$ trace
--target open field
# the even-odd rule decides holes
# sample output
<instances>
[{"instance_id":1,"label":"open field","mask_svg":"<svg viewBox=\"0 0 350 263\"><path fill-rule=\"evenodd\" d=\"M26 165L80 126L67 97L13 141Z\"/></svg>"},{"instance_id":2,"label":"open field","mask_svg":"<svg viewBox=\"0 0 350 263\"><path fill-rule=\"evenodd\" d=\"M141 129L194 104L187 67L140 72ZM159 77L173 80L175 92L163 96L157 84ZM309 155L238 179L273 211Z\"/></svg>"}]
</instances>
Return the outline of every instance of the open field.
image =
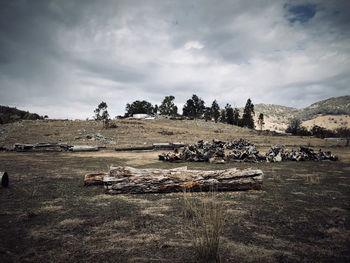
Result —
<instances>
[{"instance_id":1,"label":"open field","mask_svg":"<svg viewBox=\"0 0 350 263\"><path fill-rule=\"evenodd\" d=\"M13 128L14 124L2 125L0 129L7 129L7 137L1 137L1 145L8 146L15 142L40 142L47 137L51 141L63 140L77 144L96 144L96 141L73 140L75 136L83 137L96 131L117 142L101 152L85 153L30 153L0 152L0 171L7 171L10 177L10 187L0 189L0 262L196 262L197 258L193 250L189 219L184 216L184 197L183 193L135 195L105 195L102 186L83 187L83 177L85 173L107 171L110 165L128 165L138 167L151 167L170 168L186 165L191 169L223 169L231 167L245 168L250 167L262 169L265 174L263 189L259 191L217 193L217 201L224 206L226 216L223 228L222 241L219 249L221 262L350 262L350 150L345 147L330 148L341 159L337 162L233 163L226 164L190 163L182 164L164 163L157 160L158 152L115 152L111 147L149 144L156 142L175 141L194 142L199 139L230 139L247 138L258 145L258 150L265 152L270 145L277 143L294 146L301 145L324 146L321 139L283 136L260 136L255 132L226 125L209 122L154 121L146 122L125 120L115 129L103 130L96 122L28 122L28 126ZM208 198L208 193L193 193L201 200Z\"/></svg>"},{"instance_id":2,"label":"open field","mask_svg":"<svg viewBox=\"0 0 350 263\"><path fill-rule=\"evenodd\" d=\"M90 121L69 121L59 120L55 121L51 120L24 121L2 125L0 127L0 146L11 148L14 143L62 142L77 145L94 145L105 146L111 149L115 147L125 147L150 145L156 142L176 142L193 143L199 140L211 140L214 138L222 140L233 140L241 138L247 139L259 146L264 146L269 147L275 144L283 144L287 146L311 145L318 147L324 146L324 140L315 138L287 136L278 136L260 135L258 131L248 129L222 123L206 122L202 120L172 120L168 119L152 120L145 121L125 119L114 121L118 128L112 129L103 129L102 122ZM105 140L101 140L87 139L87 136L93 136L98 133L105 137Z\"/></svg>"}]
</instances>

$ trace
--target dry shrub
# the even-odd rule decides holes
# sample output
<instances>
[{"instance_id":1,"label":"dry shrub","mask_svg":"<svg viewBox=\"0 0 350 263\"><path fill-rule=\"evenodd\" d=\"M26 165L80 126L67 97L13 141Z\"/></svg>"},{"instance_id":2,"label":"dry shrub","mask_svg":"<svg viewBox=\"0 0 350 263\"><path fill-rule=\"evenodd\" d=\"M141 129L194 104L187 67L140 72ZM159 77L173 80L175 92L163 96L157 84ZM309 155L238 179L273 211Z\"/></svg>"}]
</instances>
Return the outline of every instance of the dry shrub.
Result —
<instances>
[{"instance_id":1,"label":"dry shrub","mask_svg":"<svg viewBox=\"0 0 350 263\"><path fill-rule=\"evenodd\" d=\"M118 128L118 126L116 122L114 121L109 120L106 122L104 122L104 127L108 129Z\"/></svg>"},{"instance_id":2,"label":"dry shrub","mask_svg":"<svg viewBox=\"0 0 350 263\"><path fill-rule=\"evenodd\" d=\"M216 199L216 195L214 191L211 191L208 199L204 199L195 198L192 193L184 192L184 215L190 222L189 227L190 235L192 239L192 243L197 255L197 260L200 262L220 262L219 252L219 248L222 230L225 218L224 208Z\"/></svg>"},{"instance_id":3,"label":"dry shrub","mask_svg":"<svg viewBox=\"0 0 350 263\"><path fill-rule=\"evenodd\" d=\"M307 175L306 178L306 183L312 185L316 185L320 184L320 176L318 175L314 175L315 174L311 175Z\"/></svg>"}]
</instances>

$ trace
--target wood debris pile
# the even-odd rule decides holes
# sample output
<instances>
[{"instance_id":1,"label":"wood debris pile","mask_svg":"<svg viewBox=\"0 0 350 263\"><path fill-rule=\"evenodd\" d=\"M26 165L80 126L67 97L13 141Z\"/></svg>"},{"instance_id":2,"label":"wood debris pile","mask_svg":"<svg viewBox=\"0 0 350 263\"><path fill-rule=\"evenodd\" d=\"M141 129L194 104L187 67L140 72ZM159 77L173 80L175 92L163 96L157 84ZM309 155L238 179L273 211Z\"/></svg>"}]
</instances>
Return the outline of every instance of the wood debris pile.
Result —
<instances>
[{"instance_id":1,"label":"wood debris pile","mask_svg":"<svg viewBox=\"0 0 350 263\"><path fill-rule=\"evenodd\" d=\"M284 149L284 146L280 145L273 145L265 155L260 155L254 144L244 139L226 142L217 140L213 140L211 143L206 141L201 140L194 144L186 146L178 150L177 148L174 152L163 153L159 156L159 160L173 162L199 162L222 163L229 161L238 162L260 162L265 161L270 162L293 161L317 161L330 160L335 161L339 159L329 151L325 152L320 150L316 151L310 148L301 146L299 150L295 150L289 151ZM226 149L232 150L227 154L225 154Z\"/></svg>"},{"instance_id":2,"label":"wood debris pile","mask_svg":"<svg viewBox=\"0 0 350 263\"><path fill-rule=\"evenodd\" d=\"M320 148L319 151L315 151L312 149L307 147L303 147L301 146L299 150L295 150L293 149L290 151L286 150L282 145L273 145L266 154L266 161L269 162L293 161L321 161L326 160L337 161L338 157L334 155L329 151L323 152Z\"/></svg>"},{"instance_id":3,"label":"wood debris pile","mask_svg":"<svg viewBox=\"0 0 350 263\"><path fill-rule=\"evenodd\" d=\"M259 152L254 145L248 145L250 146L245 146L239 149L234 149L227 155L227 159L228 161L245 162L256 162L265 160L265 157L259 155Z\"/></svg>"},{"instance_id":4,"label":"wood debris pile","mask_svg":"<svg viewBox=\"0 0 350 263\"><path fill-rule=\"evenodd\" d=\"M217 140L213 140L210 144L210 142L201 140L196 143L192 145L185 146L180 153L177 149L172 153L170 152L159 155L159 160L167 161L172 162L203 162L220 163L224 163L227 161L258 161L265 158L258 155L259 153L256 149L254 145L250 142L242 139L235 141L228 141L228 142ZM229 149L234 150L226 156L225 153L225 149Z\"/></svg>"},{"instance_id":5,"label":"wood debris pile","mask_svg":"<svg viewBox=\"0 0 350 263\"><path fill-rule=\"evenodd\" d=\"M196 143L192 145L184 146L180 152L176 149L173 153L170 152L159 155L159 160L167 161L172 162L180 162L184 161L191 162L225 162L224 142L217 140L215 140L211 143L201 140Z\"/></svg>"}]
</instances>

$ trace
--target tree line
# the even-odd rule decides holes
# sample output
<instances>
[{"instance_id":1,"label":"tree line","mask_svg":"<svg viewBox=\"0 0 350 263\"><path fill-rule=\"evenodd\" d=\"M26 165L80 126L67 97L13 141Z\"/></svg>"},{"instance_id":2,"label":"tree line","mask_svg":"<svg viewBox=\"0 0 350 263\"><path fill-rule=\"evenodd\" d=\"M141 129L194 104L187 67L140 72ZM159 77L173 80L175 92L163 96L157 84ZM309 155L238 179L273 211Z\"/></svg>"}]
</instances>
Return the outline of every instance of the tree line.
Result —
<instances>
[{"instance_id":1,"label":"tree line","mask_svg":"<svg viewBox=\"0 0 350 263\"><path fill-rule=\"evenodd\" d=\"M48 117L47 115L43 116L39 116L41 115L35 113L31 113L27 111L20 110L14 107L2 106L0 106L0 124L4 124L18 121L23 120L41 120Z\"/></svg>"},{"instance_id":2,"label":"tree line","mask_svg":"<svg viewBox=\"0 0 350 263\"><path fill-rule=\"evenodd\" d=\"M253 116L255 114L254 109L254 105L249 97L247 101L241 117L238 108L233 108L228 102L222 110L216 100L213 101L210 107L207 107L202 99L193 93L192 97L187 100L182 109L182 115L178 113L178 109L174 102L175 101L175 97L171 95L164 98L159 107L156 103L154 106L149 102L144 100L137 100L131 103L126 103L126 111L124 117L130 117L136 114L161 115L165 115L177 118L199 119L203 119L207 121L212 120L242 127L247 127L251 129L255 128ZM101 102L95 111L95 116L93 117L97 120L102 120L108 123L109 117L107 110L107 105L105 102ZM258 124L262 130L263 123L263 115L262 112L259 116Z\"/></svg>"}]
</instances>

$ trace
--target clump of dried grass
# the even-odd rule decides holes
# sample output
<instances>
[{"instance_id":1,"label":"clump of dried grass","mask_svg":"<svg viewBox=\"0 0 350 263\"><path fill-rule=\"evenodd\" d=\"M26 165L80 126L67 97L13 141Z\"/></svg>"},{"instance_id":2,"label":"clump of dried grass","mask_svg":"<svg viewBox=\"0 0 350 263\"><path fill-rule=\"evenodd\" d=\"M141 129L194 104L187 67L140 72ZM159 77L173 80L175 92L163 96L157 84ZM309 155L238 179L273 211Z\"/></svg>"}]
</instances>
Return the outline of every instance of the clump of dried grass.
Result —
<instances>
[{"instance_id":1,"label":"clump of dried grass","mask_svg":"<svg viewBox=\"0 0 350 263\"><path fill-rule=\"evenodd\" d=\"M320 184L320 176L318 175L313 174L311 175L307 175L306 178L306 183L312 185L316 185Z\"/></svg>"},{"instance_id":2,"label":"clump of dried grass","mask_svg":"<svg viewBox=\"0 0 350 263\"><path fill-rule=\"evenodd\" d=\"M190 221L189 228L193 246L196 252L198 261L201 262L220 262L219 249L222 231L225 218L224 206L217 201L215 192L211 190L209 198L203 199L195 198L192 193L184 192L184 216Z\"/></svg>"}]
</instances>

